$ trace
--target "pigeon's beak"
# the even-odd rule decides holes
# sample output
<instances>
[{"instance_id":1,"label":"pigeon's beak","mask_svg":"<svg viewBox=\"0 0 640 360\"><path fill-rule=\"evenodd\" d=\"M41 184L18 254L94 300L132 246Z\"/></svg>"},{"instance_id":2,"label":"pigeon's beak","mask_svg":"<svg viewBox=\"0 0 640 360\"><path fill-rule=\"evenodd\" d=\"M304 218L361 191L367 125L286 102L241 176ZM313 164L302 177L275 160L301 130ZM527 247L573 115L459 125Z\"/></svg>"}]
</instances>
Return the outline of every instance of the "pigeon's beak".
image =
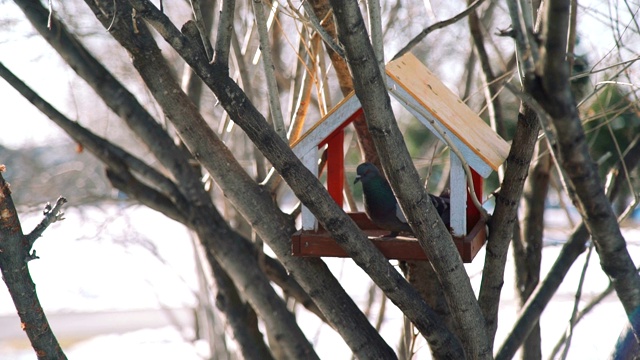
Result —
<instances>
[{"instance_id":1,"label":"pigeon's beak","mask_svg":"<svg viewBox=\"0 0 640 360\"><path fill-rule=\"evenodd\" d=\"M355 178L353 185L354 184L355 184L361 180L361 176L359 175L358 174Z\"/></svg>"}]
</instances>

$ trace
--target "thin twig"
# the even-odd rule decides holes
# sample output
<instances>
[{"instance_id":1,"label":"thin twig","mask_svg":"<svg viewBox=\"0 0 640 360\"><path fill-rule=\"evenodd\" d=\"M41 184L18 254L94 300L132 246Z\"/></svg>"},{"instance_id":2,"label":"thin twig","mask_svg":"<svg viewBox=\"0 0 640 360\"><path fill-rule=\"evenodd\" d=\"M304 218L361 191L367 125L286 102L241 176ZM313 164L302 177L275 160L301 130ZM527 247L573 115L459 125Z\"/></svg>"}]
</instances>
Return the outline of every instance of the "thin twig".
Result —
<instances>
[{"instance_id":1,"label":"thin twig","mask_svg":"<svg viewBox=\"0 0 640 360\"><path fill-rule=\"evenodd\" d=\"M614 291L615 288L610 281L606 289L590 300L578 313L575 318L574 326L579 322L601 302ZM555 354L555 348L559 348L566 340L567 332L565 331L555 346L550 358L554 358L552 354ZM640 267L636 270L640 271Z\"/></svg>"},{"instance_id":2,"label":"thin twig","mask_svg":"<svg viewBox=\"0 0 640 360\"><path fill-rule=\"evenodd\" d=\"M43 232L48 228L48 226L58 221L64 220L64 213L61 209L63 205L67 202L66 198L60 196L56 201L55 205L52 207L50 203L47 203L43 212L44 216L40 223L36 226L32 232L26 235L28 242L30 250L33 245L38 238L42 236Z\"/></svg>"},{"instance_id":3,"label":"thin twig","mask_svg":"<svg viewBox=\"0 0 640 360\"><path fill-rule=\"evenodd\" d=\"M220 64L224 64L228 69L229 58L229 54L231 43L231 39L234 33L233 24L235 4L235 0L223 0L222 7L220 12L218 28L216 36L215 48L213 62Z\"/></svg>"},{"instance_id":4,"label":"thin twig","mask_svg":"<svg viewBox=\"0 0 640 360\"><path fill-rule=\"evenodd\" d=\"M320 36L328 47L338 54L341 58L345 58L344 50L335 42L322 26L315 13L312 6L308 0L303 0L302 4L313 28Z\"/></svg>"},{"instance_id":5,"label":"thin twig","mask_svg":"<svg viewBox=\"0 0 640 360\"><path fill-rule=\"evenodd\" d=\"M375 330L380 331L382 325L385 317L387 300L389 300L388 299L384 293L382 291L381 295L379 312L378 313L377 320L375 324Z\"/></svg>"},{"instance_id":6,"label":"thin twig","mask_svg":"<svg viewBox=\"0 0 640 360\"><path fill-rule=\"evenodd\" d=\"M49 13L47 23L47 27L50 31L52 27L53 13L53 7L52 0L50 0L48 1Z\"/></svg>"},{"instance_id":7,"label":"thin twig","mask_svg":"<svg viewBox=\"0 0 640 360\"><path fill-rule=\"evenodd\" d=\"M307 69L315 69L313 62L314 57L310 55L306 57L307 66L300 66L298 70L303 73L297 78L301 79L301 85L297 94L292 94L292 96L297 95L295 106L290 124L288 137L289 139L289 144L291 144L297 140L300 136L304 127L305 121L311 98L311 90L316 77L315 71L310 71ZM300 37L300 41L304 41L304 38Z\"/></svg>"},{"instance_id":8,"label":"thin twig","mask_svg":"<svg viewBox=\"0 0 640 360\"><path fill-rule=\"evenodd\" d=\"M434 31L445 27L455 23L462 19L482 4L485 0L477 0L474 2L462 12L449 19L438 22L424 29L417 35L411 40L394 56L392 60L397 59L407 53L421 41L430 33Z\"/></svg>"},{"instance_id":9,"label":"thin twig","mask_svg":"<svg viewBox=\"0 0 640 360\"><path fill-rule=\"evenodd\" d=\"M260 0L253 0L252 3L260 41L260 48L262 52L262 61L268 90L269 108L275 131L282 139L286 139L286 133L281 108L277 83L275 78L273 61L271 51L271 47L269 39L267 24L262 3ZM277 8L272 8L272 11L277 11ZM278 3L275 1L274 6Z\"/></svg>"},{"instance_id":10,"label":"thin twig","mask_svg":"<svg viewBox=\"0 0 640 360\"><path fill-rule=\"evenodd\" d=\"M536 112L542 128L547 139L553 160L558 172L563 189L570 195L573 193L566 180L567 178L564 169L558 166L557 150L556 149L557 140L551 124L551 117L537 101L529 94L521 91L511 84L509 83L505 83L505 87L516 96L522 100Z\"/></svg>"},{"instance_id":11,"label":"thin twig","mask_svg":"<svg viewBox=\"0 0 640 360\"><path fill-rule=\"evenodd\" d=\"M379 0L367 0L367 5L370 35L371 41L381 74L385 75L384 46L384 41L382 29L381 14L381 6Z\"/></svg>"},{"instance_id":12,"label":"thin twig","mask_svg":"<svg viewBox=\"0 0 640 360\"><path fill-rule=\"evenodd\" d=\"M113 11L111 23L109 25L106 30L108 32L110 32L112 28L115 23L117 12L117 1L115 0L113 0Z\"/></svg>"},{"instance_id":13,"label":"thin twig","mask_svg":"<svg viewBox=\"0 0 640 360\"><path fill-rule=\"evenodd\" d=\"M531 22L523 13L529 7L520 5L522 4L517 0L509 0L507 3L512 23L513 28L510 33L513 36L516 43L516 52L519 63L518 69L520 73L520 80L525 79L525 74L533 74L535 67L535 60L538 56L537 43L528 35L533 33Z\"/></svg>"},{"instance_id":14,"label":"thin twig","mask_svg":"<svg viewBox=\"0 0 640 360\"><path fill-rule=\"evenodd\" d=\"M331 99L329 91L329 86L326 86L326 65L324 59L325 58L321 53L321 43L319 37L313 37L311 42L312 54L314 58L314 62L315 66L314 70L317 74L315 83L318 103L318 108L321 117L324 117L328 112L331 107L330 103Z\"/></svg>"},{"instance_id":15,"label":"thin twig","mask_svg":"<svg viewBox=\"0 0 640 360\"><path fill-rule=\"evenodd\" d=\"M540 282L522 309L518 319L496 355L495 359L511 359L530 331L533 324L537 323L541 314L564 279L571 266L580 254L584 251L586 242L590 236L583 221L575 228L544 280ZM630 144L626 152L623 161L630 170L635 169L640 161L640 140ZM612 203L620 194L621 184L624 180L617 176L611 175L613 181L608 187L607 195ZM621 164L617 164L609 173L614 174L621 172Z\"/></svg>"},{"instance_id":16,"label":"thin twig","mask_svg":"<svg viewBox=\"0 0 640 360\"><path fill-rule=\"evenodd\" d=\"M582 296L582 292L590 258L593 251L593 241L589 247L583 267L579 281L578 287L576 291L573 309L569 323L569 326L567 330L567 336L565 344L562 355L563 360L567 358L568 352L570 348L571 342L573 335L576 322L576 318L578 313L579 304Z\"/></svg>"},{"instance_id":17,"label":"thin twig","mask_svg":"<svg viewBox=\"0 0 640 360\"><path fill-rule=\"evenodd\" d=\"M567 49L568 58L567 59L569 63L569 68L573 68L575 57L574 52L576 43L577 33L577 15L578 5L577 0L570 0L570 16L569 29Z\"/></svg>"},{"instance_id":18,"label":"thin twig","mask_svg":"<svg viewBox=\"0 0 640 360\"><path fill-rule=\"evenodd\" d=\"M199 31L200 35L206 54L208 62L211 61L213 56L213 50L211 44L209 40L208 32L205 27L201 10L200 4L200 0L190 0L191 5L195 23Z\"/></svg>"}]
</instances>

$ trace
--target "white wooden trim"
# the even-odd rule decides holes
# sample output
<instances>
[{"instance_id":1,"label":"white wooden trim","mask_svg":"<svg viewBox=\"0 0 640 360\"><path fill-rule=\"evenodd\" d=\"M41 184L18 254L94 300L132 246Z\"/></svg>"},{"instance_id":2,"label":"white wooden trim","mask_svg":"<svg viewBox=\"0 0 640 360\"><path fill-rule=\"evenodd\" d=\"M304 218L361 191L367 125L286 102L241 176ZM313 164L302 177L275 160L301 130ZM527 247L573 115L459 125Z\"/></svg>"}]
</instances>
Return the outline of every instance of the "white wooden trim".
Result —
<instances>
[{"instance_id":1,"label":"white wooden trim","mask_svg":"<svg viewBox=\"0 0 640 360\"><path fill-rule=\"evenodd\" d=\"M312 149L302 156L301 160L306 167L317 177L318 175L318 152L317 147ZM302 205L301 214L301 224L303 230L317 230L318 226L318 223L316 218L306 206Z\"/></svg>"},{"instance_id":2,"label":"white wooden trim","mask_svg":"<svg viewBox=\"0 0 640 360\"><path fill-rule=\"evenodd\" d=\"M420 113L412 108L415 107L422 107L419 102L414 98L403 88L396 83L394 79L388 76L388 82L393 85L389 89L390 94L395 98L413 115L435 135L442 141L444 141L433 127L430 122L434 121L441 125L441 128L445 129L449 138L463 155L470 167L471 167L482 176L486 178L493 172L492 168L471 149L459 138L454 134L446 130L446 128L437 118L433 116L427 110L425 113L429 114L429 119L426 118Z\"/></svg>"},{"instance_id":3,"label":"white wooden trim","mask_svg":"<svg viewBox=\"0 0 640 360\"><path fill-rule=\"evenodd\" d=\"M489 126L419 60L412 53L407 53L400 58L390 62L386 67L386 74L393 79L396 87L401 87L420 105L410 104L414 109L428 114L432 117L439 119L438 123L448 130L447 133L452 133L488 165L494 170L498 169L505 160L509 151L509 145Z\"/></svg>"},{"instance_id":4,"label":"white wooden trim","mask_svg":"<svg viewBox=\"0 0 640 360\"><path fill-rule=\"evenodd\" d=\"M387 65L386 72L387 87L391 95L395 98L426 127L442 141L444 141L431 123L434 122L445 131L446 136L459 151L464 159L477 173L486 178L503 162L508 152L508 144L496 134L474 113L449 90L421 63L413 55L409 54ZM317 178L318 154L318 145L362 107L361 103L353 92L346 97L291 145L293 151ZM451 166L451 204L450 225L454 236L464 236L466 232L467 179L461 161L452 151L450 156ZM307 208L303 205L301 217L303 230L316 230L318 226L317 220Z\"/></svg>"},{"instance_id":5,"label":"white wooden trim","mask_svg":"<svg viewBox=\"0 0 640 360\"><path fill-rule=\"evenodd\" d=\"M466 235L466 216L467 184L466 175L461 162L457 155L450 151L450 182L451 190L450 207L450 225L453 236L461 237Z\"/></svg>"},{"instance_id":6,"label":"white wooden trim","mask_svg":"<svg viewBox=\"0 0 640 360\"><path fill-rule=\"evenodd\" d=\"M315 148L350 117L361 108L361 104L356 95L353 92L335 107L324 117L302 135L299 140L292 144L292 151L300 158L314 148Z\"/></svg>"}]
</instances>

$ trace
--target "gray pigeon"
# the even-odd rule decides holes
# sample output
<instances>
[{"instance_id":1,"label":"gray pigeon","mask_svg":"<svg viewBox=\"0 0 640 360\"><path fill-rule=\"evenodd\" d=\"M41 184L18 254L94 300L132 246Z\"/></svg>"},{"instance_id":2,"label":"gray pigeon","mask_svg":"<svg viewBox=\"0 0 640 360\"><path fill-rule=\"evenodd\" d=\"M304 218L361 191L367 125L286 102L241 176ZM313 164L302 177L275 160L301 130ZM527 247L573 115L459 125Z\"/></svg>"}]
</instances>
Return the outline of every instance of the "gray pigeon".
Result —
<instances>
[{"instance_id":1,"label":"gray pigeon","mask_svg":"<svg viewBox=\"0 0 640 360\"><path fill-rule=\"evenodd\" d=\"M406 219L399 206L396 198L389 184L374 164L366 162L361 164L357 167L357 175L355 179L354 184L359 181L362 183L364 196L365 212L374 224L383 229L391 231L390 236L396 236L400 232L406 232L413 233ZM449 211L450 199L429 194L433 204L446 225L449 226L450 218L450 213Z\"/></svg>"}]
</instances>

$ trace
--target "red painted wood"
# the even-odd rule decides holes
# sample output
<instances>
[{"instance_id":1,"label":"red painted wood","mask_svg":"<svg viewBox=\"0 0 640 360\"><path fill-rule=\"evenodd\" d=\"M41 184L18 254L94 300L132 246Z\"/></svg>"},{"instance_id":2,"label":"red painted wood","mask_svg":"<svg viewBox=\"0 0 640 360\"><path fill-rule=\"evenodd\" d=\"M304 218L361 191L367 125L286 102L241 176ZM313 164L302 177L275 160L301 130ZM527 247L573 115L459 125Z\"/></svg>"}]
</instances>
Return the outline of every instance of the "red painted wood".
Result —
<instances>
[{"instance_id":1,"label":"red painted wood","mask_svg":"<svg viewBox=\"0 0 640 360\"><path fill-rule=\"evenodd\" d=\"M341 207L343 206L344 169L344 129L338 132L334 132L328 140L327 155L327 182L328 192L337 204Z\"/></svg>"},{"instance_id":2,"label":"red painted wood","mask_svg":"<svg viewBox=\"0 0 640 360\"><path fill-rule=\"evenodd\" d=\"M344 128L352 122L363 110L361 108L356 111L325 139L317 146L321 147L327 144L327 187L329 193L337 204L342 207L343 203L344 175Z\"/></svg>"},{"instance_id":3,"label":"red painted wood","mask_svg":"<svg viewBox=\"0 0 640 360\"><path fill-rule=\"evenodd\" d=\"M428 260L417 239L410 237L380 237L388 234L388 231L381 230L371 223L364 213L349 213L349 215L368 236L370 241L389 259L410 260ZM317 231L298 231L292 237L292 252L293 256L314 257L348 257L345 251L340 247L326 230L321 228ZM486 241L486 227L484 222L478 221L466 237L454 237L453 240L464 262L468 263L472 261Z\"/></svg>"},{"instance_id":4,"label":"red painted wood","mask_svg":"<svg viewBox=\"0 0 640 360\"><path fill-rule=\"evenodd\" d=\"M481 217L480 213L474 204L472 200L468 189L467 191L467 224L468 232L474 227ZM473 183L475 192L478 199L482 204L483 201L483 178L475 170L471 169Z\"/></svg>"}]
</instances>

